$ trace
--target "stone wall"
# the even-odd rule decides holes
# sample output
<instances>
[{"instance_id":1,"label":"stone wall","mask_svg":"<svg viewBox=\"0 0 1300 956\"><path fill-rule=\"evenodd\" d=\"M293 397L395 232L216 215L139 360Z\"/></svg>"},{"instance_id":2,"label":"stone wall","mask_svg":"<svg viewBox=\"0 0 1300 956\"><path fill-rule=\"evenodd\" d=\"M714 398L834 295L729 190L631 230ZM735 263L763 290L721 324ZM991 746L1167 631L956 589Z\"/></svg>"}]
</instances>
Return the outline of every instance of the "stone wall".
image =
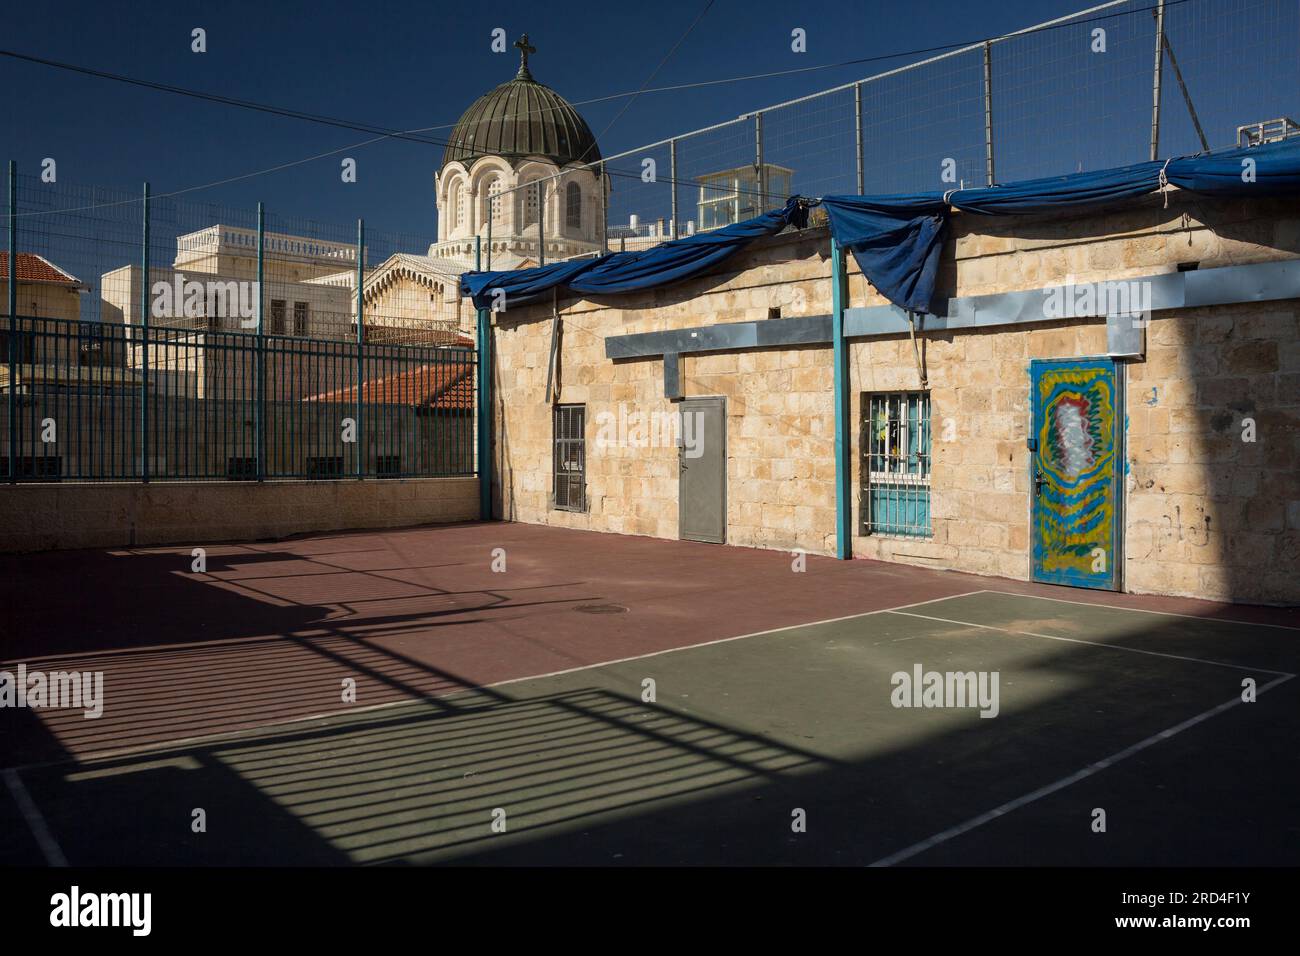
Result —
<instances>
[{"instance_id":1,"label":"stone wall","mask_svg":"<svg viewBox=\"0 0 1300 956\"><path fill-rule=\"evenodd\" d=\"M17 315L24 317L35 317L72 320L80 320L81 291L72 287L47 283L24 282L19 280L15 297ZM8 318L8 281L6 276L0 276L0 305L4 310L3 317Z\"/></svg>"},{"instance_id":2,"label":"stone wall","mask_svg":"<svg viewBox=\"0 0 1300 956\"><path fill-rule=\"evenodd\" d=\"M1128 582L1131 590L1191 595L1213 599L1300 603L1300 321L1300 303L1292 301L1190 310L1152 327L1146 360L1129 368Z\"/></svg>"},{"instance_id":3,"label":"stone wall","mask_svg":"<svg viewBox=\"0 0 1300 956\"><path fill-rule=\"evenodd\" d=\"M478 519L478 478L465 478L345 481L212 482L174 482L143 484L21 484L0 489L0 552L279 539L300 533L397 527Z\"/></svg>"},{"instance_id":4,"label":"stone wall","mask_svg":"<svg viewBox=\"0 0 1300 956\"><path fill-rule=\"evenodd\" d=\"M1145 359L1122 362L1127 379L1126 586L1127 590L1263 602L1300 601L1300 482L1296 470L1300 423L1300 302L1288 301L1159 312L1152 316ZM659 359L607 361L605 336L831 312L829 241L821 229L758 242L715 274L654 292L593 301L564 302L558 401L587 404L587 511L580 515L551 508L551 412L545 383L551 326L549 308L532 307L494 315L497 488L501 515L514 520L673 538L677 536L677 454L674 446L601 443L601 425L632 413L671 416ZM932 536L926 540L854 534L854 555L1026 579L1029 573L1029 360L1106 354L1104 320L1082 319L921 336L933 418ZM1219 202L1172 191L1118 211L1083 216L1001 219L956 216L941 268L941 295L979 295L1289 258L1300 252L1300 203ZM835 549L832 374L830 346L683 355L681 373L686 396L724 395L728 419L727 541L731 544L832 553ZM855 530L860 513L858 420L861 392L918 389L921 377L907 336L853 339L849 348ZM885 302L850 264L850 305L879 305ZM1256 442L1242 441L1246 417L1255 419Z\"/></svg>"}]
</instances>

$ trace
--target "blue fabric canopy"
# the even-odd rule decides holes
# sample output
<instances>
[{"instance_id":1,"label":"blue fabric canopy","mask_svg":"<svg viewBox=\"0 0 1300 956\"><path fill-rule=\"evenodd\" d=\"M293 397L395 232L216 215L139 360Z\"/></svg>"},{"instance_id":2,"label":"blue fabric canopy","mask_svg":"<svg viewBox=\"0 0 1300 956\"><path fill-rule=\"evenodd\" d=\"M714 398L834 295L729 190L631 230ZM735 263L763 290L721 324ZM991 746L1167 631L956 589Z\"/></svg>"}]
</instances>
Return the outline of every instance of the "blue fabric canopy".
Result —
<instances>
[{"instance_id":1,"label":"blue fabric canopy","mask_svg":"<svg viewBox=\"0 0 1300 956\"><path fill-rule=\"evenodd\" d=\"M948 195L949 205L966 212L987 215L1025 215L1057 211L1067 207L1106 203L1142 196L1159 188L1162 162L1154 161L1103 170L1030 180L990 187L955 190Z\"/></svg>"},{"instance_id":2,"label":"blue fabric canopy","mask_svg":"<svg viewBox=\"0 0 1300 956\"><path fill-rule=\"evenodd\" d=\"M893 304L912 311L930 311L938 263L949 207L980 215L1026 215L1047 213L1084 205L1097 205L1140 197L1162 188L1162 180L1179 188L1207 194L1257 198L1300 194L1300 137L1265 145L1240 148L1214 154L1140 163L1109 169L995 186L907 196L826 196L821 202L828 209L831 233L839 244L852 252L865 277Z\"/></svg>"},{"instance_id":3,"label":"blue fabric canopy","mask_svg":"<svg viewBox=\"0 0 1300 956\"><path fill-rule=\"evenodd\" d=\"M880 197L848 196L827 196L821 202L827 211L832 235L841 246L851 252L863 273L891 301L912 311L927 311L930 304L946 227L947 206L940 192L909 195Z\"/></svg>"},{"instance_id":4,"label":"blue fabric canopy","mask_svg":"<svg viewBox=\"0 0 1300 956\"><path fill-rule=\"evenodd\" d=\"M1268 197L1300 193L1300 137L1294 137L1272 144L1234 149L1216 154L1181 158L1170 161L1166 173L1168 181L1184 189L1209 194L1245 197L1256 196Z\"/></svg>"},{"instance_id":5,"label":"blue fabric canopy","mask_svg":"<svg viewBox=\"0 0 1300 956\"><path fill-rule=\"evenodd\" d=\"M864 275L892 304L913 311L930 311L950 207L978 215L1031 215L1131 199L1154 192L1166 183L1205 194L1246 197L1300 195L1300 136L1272 144L1235 149L1215 154L1179 158L988 187L894 196L829 195L820 201L827 209L831 233L839 245L852 253ZM794 197L781 208L741 223L662 244L643 251L620 253L526 270L465 273L461 279L462 294L471 296L477 308L493 308L498 289L504 292L506 308L529 304L555 288L578 295L602 295L654 288L703 273L758 238L779 232L788 225L805 226L808 206L817 202Z\"/></svg>"},{"instance_id":6,"label":"blue fabric canopy","mask_svg":"<svg viewBox=\"0 0 1300 956\"><path fill-rule=\"evenodd\" d=\"M777 234L788 225L806 226L808 204L798 196L788 201L783 209L770 211L754 218L719 229L663 243L643 251L615 253L595 259L568 261L526 270L464 273L461 278L462 294L472 297L476 308L492 308L500 290L504 292L504 305L507 309L534 302L553 289L581 295L598 295L636 291L670 284L704 272L760 237Z\"/></svg>"}]
</instances>

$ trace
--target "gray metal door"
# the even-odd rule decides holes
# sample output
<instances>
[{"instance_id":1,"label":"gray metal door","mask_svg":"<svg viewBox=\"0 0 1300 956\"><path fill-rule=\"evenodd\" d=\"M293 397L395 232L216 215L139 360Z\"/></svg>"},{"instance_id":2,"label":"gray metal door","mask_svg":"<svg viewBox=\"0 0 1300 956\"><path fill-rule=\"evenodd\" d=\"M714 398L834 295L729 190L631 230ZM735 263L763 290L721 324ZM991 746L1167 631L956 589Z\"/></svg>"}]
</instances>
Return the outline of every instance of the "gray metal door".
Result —
<instances>
[{"instance_id":1,"label":"gray metal door","mask_svg":"<svg viewBox=\"0 0 1300 956\"><path fill-rule=\"evenodd\" d=\"M679 460L679 537L683 539L724 544L726 535L726 468L725 399L721 397L686 399L679 404L678 456Z\"/></svg>"}]
</instances>

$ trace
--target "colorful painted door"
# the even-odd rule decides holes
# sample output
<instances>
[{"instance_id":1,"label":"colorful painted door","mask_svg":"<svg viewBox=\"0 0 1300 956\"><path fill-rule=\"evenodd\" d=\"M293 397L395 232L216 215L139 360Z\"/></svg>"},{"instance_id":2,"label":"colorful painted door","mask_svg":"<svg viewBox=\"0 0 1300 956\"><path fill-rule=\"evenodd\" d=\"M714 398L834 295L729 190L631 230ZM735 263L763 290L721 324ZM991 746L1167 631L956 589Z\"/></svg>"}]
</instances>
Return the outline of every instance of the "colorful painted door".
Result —
<instances>
[{"instance_id":1,"label":"colorful painted door","mask_svg":"<svg viewBox=\"0 0 1300 956\"><path fill-rule=\"evenodd\" d=\"M1117 516L1119 445L1119 421L1116 367L1111 359L1034 360L1030 369L1034 419L1030 439L1032 513L1031 526L1032 578L1036 581L1100 589L1117 589L1116 558L1120 547Z\"/></svg>"}]
</instances>

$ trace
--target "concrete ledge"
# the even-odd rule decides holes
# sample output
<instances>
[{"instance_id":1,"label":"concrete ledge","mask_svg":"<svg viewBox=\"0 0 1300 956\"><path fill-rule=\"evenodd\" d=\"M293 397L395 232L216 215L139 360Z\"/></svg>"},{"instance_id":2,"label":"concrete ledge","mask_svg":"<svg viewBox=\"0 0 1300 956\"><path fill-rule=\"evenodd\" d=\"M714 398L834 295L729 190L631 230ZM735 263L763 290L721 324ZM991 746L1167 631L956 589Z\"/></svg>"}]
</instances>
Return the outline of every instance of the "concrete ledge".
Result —
<instances>
[{"instance_id":1,"label":"concrete ledge","mask_svg":"<svg viewBox=\"0 0 1300 956\"><path fill-rule=\"evenodd\" d=\"M397 527L478 519L478 479L471 476L455 478L245 482L71 483L0 485L0 552L10 552L284 538L299 533Z\"/></svg>"}]
</instances>

